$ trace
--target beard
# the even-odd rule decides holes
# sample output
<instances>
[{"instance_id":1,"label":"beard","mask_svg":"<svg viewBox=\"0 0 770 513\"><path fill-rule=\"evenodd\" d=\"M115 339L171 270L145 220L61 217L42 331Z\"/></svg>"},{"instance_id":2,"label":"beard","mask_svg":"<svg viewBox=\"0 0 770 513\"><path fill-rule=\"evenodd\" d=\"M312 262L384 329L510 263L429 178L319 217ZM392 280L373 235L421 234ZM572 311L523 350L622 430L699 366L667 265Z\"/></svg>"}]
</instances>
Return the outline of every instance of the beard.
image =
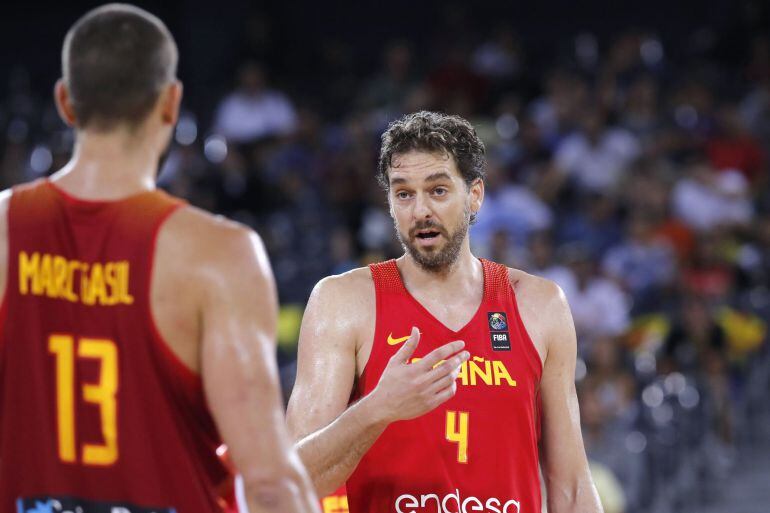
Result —
<instances>
[{"instance_id":1,"label":"beard","mask_svg":"<svg viewBox=\"0 0 770 513\"><path fill-rule=\"evenodd\" d=\"M396 226L396 234L405 251L423 270L434 273L439 273L451 267L458 259L463 242L467 235L470 224L470 209L466 207L460 224L454 232L450 233L441 225L429 220L416 223L410 230L407 235L402 234ZM413 243L417 230L432 229L439 232L441 236L446 238L446 242L443 247L423 249Z\"/></svg>"}]
</instances>

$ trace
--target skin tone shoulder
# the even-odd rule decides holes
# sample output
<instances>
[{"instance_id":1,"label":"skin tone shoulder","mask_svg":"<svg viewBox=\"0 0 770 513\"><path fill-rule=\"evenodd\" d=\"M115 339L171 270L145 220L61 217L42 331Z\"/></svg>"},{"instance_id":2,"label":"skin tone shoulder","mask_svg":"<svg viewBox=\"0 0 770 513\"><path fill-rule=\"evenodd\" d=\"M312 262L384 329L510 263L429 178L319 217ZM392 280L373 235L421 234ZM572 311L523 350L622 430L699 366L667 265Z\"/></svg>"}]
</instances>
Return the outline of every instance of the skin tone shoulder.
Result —
<instances>
[{"instance_id":1,"label":"skin tone shoulder","mask_svg":"<svg viewBox=\"0 0 770 513\"><path fill-rule=\"evenodd\" d=\"M186 205L175 211L161 228L157 243L151 292L151 307L158 329L172 351L193 372L201 376L208 405L229 451L230 458L243 477L246 501L250 512L317 512L319 507L312 485L286 431L274 354L277 311L277 297L272 273L266 253L258 235L247 228ZM51 178L58 186L75 197L91 200L116 200L138 193L154 190L159 158L166 149L178 116L182 87L177 80L164 87L149 115L136 127L119 126L109 131L97 131L79 126L65 84L59 80L54 95L62 118L77 130L77 141L71 161ZM0 285L5 291L8 255L7 216L9 190L0 194Z\"/></svg>"},{"instance_id":2,"label":"skin tone shoulder","mask_svg":"<svg viewBox=\"0 0 770 513\"><path fill-rule=\"evenodd\" d=\"M348 401L355 381L368 361L374 334L375 292L369 269L359 269L322 280L311 294L300 334L297 381L290 401L287 419L299 453L320 495L331 492L346 480L362 457L390 422L416 417L433 409L453 395L458 368L468 357L461 341L450 342L416 364L405 364L420 340L416 329L388 364L373 392L348 408ZM480 210L485 188L480 178L466 185L452 158L441 154L414 151L394 157L389 173L388 199L396 230L407 252L396 262L406 287L439 321L456 330L466 324L482 300L483 276L479 261L471 254L467 234L471 214ZM521 315L544 366L540 386L543 408L543 433L541 456L547 486L549 511L558 513L602 511L589 473L579 425L579 414L574 385L576 342L573 322L564 294L554 283L511 268L508 276L517 295ZM446 360L442 365L430 371L434 362Z\"/></svg>"}]
</instances>

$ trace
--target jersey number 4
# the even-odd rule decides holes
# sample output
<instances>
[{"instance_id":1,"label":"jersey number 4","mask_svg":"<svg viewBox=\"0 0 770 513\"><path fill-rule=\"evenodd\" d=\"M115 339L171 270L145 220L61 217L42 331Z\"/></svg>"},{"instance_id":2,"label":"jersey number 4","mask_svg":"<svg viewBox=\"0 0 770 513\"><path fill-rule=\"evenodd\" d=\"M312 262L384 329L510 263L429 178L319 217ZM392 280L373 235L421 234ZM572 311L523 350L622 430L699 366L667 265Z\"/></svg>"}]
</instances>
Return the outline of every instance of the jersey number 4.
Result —
<instances>
[{"instance_id":1,"label":"jersey number 4","mask_svg":"<svg viewBox=\"0 0 770 513\"><path fill-rule=\"evenodd\" d=\"M446 440L453 443L457 443L457 461L460 463L468 463L468 442L469 412L459 412L448 410L446 412L446 427L445 434Z\"/></svg>"},{"instance_id":2,"label":"jersey number 4","mask_svg":"<svg viewBox=\"0 0 770 513\"><path fill-rule=\"evenodd\" d=\"M55 356L56 376L57 420L59 457L64 463L77 463L76 438L75 399L76 386L75 373L75 359L94 359L100 362L99 378L97 383L87 383L82 385L82 400L96 405L100 408L101 430L103 440L102 444L82 443L81 460L84 465L111 465L118 460L117 429L117 405L116 394L118 387L118 350L114 341L106 339L80 338L76 340L70 335L56 334L50 336L48 342L49 352Z\"/></svg>"}]
</instances>

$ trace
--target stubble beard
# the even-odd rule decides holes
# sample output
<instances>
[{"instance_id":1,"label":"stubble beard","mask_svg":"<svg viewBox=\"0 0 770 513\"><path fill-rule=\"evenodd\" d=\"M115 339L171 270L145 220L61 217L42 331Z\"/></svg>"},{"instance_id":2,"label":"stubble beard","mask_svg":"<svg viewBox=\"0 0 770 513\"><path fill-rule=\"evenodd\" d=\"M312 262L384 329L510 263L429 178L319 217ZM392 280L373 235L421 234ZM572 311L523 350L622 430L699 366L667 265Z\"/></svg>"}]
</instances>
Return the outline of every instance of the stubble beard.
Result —
<instances>
[{"instance_id":1,"label":"stubble beard","mask_svg":"<svg viewBox=\"0 0 770 513\"><path fill-rule=\"evenodd\" d=\"M463 218L459 227L450 235L442 225L429 221L415 224L407 235L403 234L396 228L396 233L401 244L407 254L417 263L419 267L428 272L439 274L449 269L457 260L470 226L470 210L466 207L463 214ZM434 227L447 241L444 246L439 249L422 250L412 243L416 231Z\"/></svg>"}]
</instances>

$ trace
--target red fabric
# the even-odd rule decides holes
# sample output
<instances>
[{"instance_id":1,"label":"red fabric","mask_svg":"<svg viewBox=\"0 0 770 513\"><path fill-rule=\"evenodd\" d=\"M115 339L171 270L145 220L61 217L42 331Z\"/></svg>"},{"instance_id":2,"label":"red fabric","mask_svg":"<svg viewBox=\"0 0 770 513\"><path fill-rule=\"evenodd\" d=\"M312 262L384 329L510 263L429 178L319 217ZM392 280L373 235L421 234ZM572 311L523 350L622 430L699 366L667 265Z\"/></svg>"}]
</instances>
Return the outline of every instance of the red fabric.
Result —
<instances>
[{"instance_id":1,"label":"red fabric","mask_svg":"<svg viewBox=\"0 0 770 513\"><path fill-rule=\"evenodd\" d=\"M74 496L85 501L127 504L160 509L173 508L180 513L221 511L219 488L228 476L215 451L221 441L205 404L200 378L177 359L157 332L150 309L149 292L156 235L164 220L183 203L160 192L148 192L113 202L80 201L65 194L45 179L13 190L9 212L9 274L4 306L5 316L0 329L0 512L15 511L17 498ZM102 461L85 455L86 446L108 447L109 403L114 398L117 453ZM53 272L61 277L62 262L89 264L74 273L71 283L51 278L43 263L45 254L58 261ZM107 357L87 355L84 341L98 338L100 347L113 345L118 356L112 365ZM117 390L104 392L101 399L87 398L87 390L108 381L110 375L116 376ZM63 424L73 426L74 448L70 456L61 456ZM71 353L53 351L52 336L63 335ZM37 271L22 266L24 255L39 255ZM107 263L127 263L127 277ZM61 419L61 411L72 411L74 419L70 425ZM69 362L73 370L69 380L60 366ZM117 296L121 275L128 288ZM96 269L102 263L101 293ZM35 279L39 279L40 290L35 291ZM62 397L71 397L70 407Z\"/></svg>"},{"instance_id":2,"label":"red fabric","mask_svg":"<svg viewBox=\"0 0 770 513\"><path fill-rule=\"evenodd\" d=\"M443 325L410 295L403 284L394 260L370 266L376 290L376 328L371 355L357 386L355 398L360 398L373 390L390 358L401 345L387 342L407 336L414 325L420 329L421 337L415 356L419 358L448 341L463 340L472 357L459 376L457 394L438 408L416 419L391 424L364 457L346 484L351 513L381 513L387 511L430 513L465 511L540 513L541 503L538 462L539 414L537 390L542 370L540 358L522 323L506 267L482 259L485 287L482 304L467 325L456 332ZM505 313L510 350L493 350L489 315ZM459 413L467 413L467 462L461 462L460 443L449 440L462 430ZM455 412L451 436L447 437L451 417L449 412ZM504 368L515 387L499 372Z\"/></svg>"}]
</instances>

